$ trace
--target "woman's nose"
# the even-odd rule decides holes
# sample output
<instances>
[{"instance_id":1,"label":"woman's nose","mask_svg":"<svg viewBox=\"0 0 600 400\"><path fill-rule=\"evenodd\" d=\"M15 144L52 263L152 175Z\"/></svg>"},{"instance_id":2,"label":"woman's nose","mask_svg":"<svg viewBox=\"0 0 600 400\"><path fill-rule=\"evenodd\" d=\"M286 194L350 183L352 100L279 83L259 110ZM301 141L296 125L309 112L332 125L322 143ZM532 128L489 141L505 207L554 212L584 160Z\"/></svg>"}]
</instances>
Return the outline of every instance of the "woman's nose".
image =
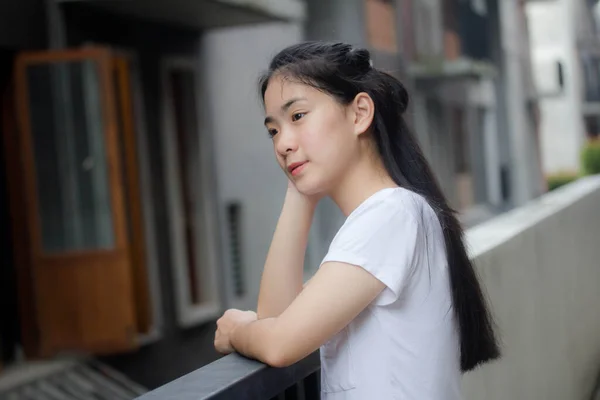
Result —
<instances>
[{"instance_id":1,"label":"woman's nose","mask_svg":"<svg viewBox=\"0 0 600 400\"><path fill-rule=\"evenodd\" d=\"M280 137L278 138L277 145L277 151L283 156L285 156L296 151L298 147L298 144L295 135L291 132L286 130L286 131L283 130L279 132Z\"/></svg>"}]
</instances>

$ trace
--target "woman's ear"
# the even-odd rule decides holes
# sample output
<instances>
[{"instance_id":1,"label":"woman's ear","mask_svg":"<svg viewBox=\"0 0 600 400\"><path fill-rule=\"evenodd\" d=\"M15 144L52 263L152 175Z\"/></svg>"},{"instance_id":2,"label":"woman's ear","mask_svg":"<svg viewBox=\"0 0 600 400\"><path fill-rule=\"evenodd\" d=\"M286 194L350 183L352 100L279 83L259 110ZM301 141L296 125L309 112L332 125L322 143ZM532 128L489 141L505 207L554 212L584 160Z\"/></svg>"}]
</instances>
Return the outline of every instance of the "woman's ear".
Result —
<instances>
[{"instance_id":1,"label":"woman's ear","mask_svg":"<svg viewBox=\"0 0 600 400\"><path fill-rule=\"evenodd\" d=\"M366 92L361 92L356 95L354 100L351 105L353 113L354 132L357 136L366 133L370 127L373 121L375 110L375 106L371 97Z\"/></svg>"}]
</instances>

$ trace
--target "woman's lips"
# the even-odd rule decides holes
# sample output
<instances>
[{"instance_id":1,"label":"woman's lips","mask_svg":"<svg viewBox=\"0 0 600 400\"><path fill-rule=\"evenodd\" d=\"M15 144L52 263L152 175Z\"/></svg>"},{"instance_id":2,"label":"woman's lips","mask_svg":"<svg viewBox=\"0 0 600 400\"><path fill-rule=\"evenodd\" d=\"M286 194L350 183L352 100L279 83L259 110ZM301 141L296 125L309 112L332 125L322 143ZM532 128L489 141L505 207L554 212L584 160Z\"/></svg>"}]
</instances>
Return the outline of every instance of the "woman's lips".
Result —
<instances>
[{"instance_id":1,"label":"woman's lips","mask_svg":"<svg viewBox=\"0 0 600 400\"><path fill-rule=\"evenodd\" d=\"M292 176L296 176L302 172L302 171L305 167L307 163L306 161L302 162L293 163L288 166L288 170Z\"/></svg>"}]
</instances>

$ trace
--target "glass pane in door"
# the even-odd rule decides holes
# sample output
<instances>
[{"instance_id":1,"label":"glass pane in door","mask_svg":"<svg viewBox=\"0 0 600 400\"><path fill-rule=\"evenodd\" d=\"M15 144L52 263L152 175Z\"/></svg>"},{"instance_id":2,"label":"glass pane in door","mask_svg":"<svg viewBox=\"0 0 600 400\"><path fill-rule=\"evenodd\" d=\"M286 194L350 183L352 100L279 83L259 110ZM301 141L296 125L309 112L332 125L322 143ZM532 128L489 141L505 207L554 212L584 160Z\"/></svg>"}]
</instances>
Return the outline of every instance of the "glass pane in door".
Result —
<instances>
[{"instance_id":1,"label":"glass pane in door","mask_svg":"<svg viewBox=\"0 0 600 400\"><path fill-rule=\"evenodd\" d=\"M39 213L41 224L41 241L44 252L49 253L95 249L105 249L114 247L114 237L108 177L108 171L98 70L95 61L84 61L58 62L51 64L29 65L27 69L29 119L31 124Z\"/></svg>"}]
</instances>

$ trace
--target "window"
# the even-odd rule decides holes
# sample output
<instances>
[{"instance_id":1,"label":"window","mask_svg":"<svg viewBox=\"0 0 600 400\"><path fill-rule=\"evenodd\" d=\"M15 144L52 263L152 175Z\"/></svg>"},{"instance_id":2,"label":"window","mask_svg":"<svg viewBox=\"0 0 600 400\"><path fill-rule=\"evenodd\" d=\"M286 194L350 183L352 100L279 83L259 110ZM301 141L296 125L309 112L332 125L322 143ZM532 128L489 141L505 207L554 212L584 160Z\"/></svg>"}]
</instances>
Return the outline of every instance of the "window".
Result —
<instances>
[{"instance_id":1,"label":"window","mask_svg":"<svg viewBox=\"0 0 600 400\"><path fill-rule=\"evenodd\" d=\"M588 139L598 139L600 136L600 115L589 115L584 117L584 121L586 132Z\"/></svg>"},{"instance_id":2,"label":"window","mask_svg":"<svg viewBox=\"0 0 600 400\"><path fill-rule=\"evenodd\" d=\"M588 54L581 54L581 62L583 70L583 87L585 95L584 101L589 102L600 102L600 57Z\"/></svg>"},{"instance_id":3,"label":"window","mask_svg":"<svg viewBox=\"0 0 600 400\"><path fill-rule=\"evenodd\" d=\"M111 249L115 246L108 174L107 157L103 135L104 127L97 64L89 60L30 65L26 69L32 142L38 198L38 211L41 224L42 250L46 253L54 253L98 249Z\"/></svg>"}]
</instances>

